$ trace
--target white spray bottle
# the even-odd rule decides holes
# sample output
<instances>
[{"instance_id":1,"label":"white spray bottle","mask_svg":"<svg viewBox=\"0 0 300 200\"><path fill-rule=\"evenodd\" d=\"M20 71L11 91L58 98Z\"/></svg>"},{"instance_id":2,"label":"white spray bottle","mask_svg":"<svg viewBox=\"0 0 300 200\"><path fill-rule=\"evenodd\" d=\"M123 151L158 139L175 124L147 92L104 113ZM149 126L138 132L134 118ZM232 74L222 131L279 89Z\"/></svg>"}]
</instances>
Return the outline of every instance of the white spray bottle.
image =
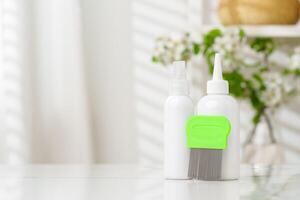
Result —
<instances>
[{"instance_id":1,"label":"white spray bottle","mask_svg":"<svg viewBox=\"0 0 300 200\"><path fill-rule=\"evenodd\" d=\"M231 125L231 130L227 142L227 148L223 150L222 155L222 159L221 180L239 179L239 167L240 163L239 158L239 149L240 145L239 140L239 107L237 102L234 98L229 95L229 91L228 82L225 80L223 80L222 73L221 56L218 54L216 54L213 74L213 78L207 82L207 95L200 99L197 106L197 115L212 115L225 116L229 120Z\"/></svg>"},{"instance_id":2,"label":"white spray bottle","mask_svg":"<svg viewBox=\"0 0 300 200\"><path fill-rule=\"evenodd\" d=\"M193 115L194 110L193 103L189 95L188 82L186 78L185 61L178 61L173 63L172 70L172 78L170 86L170 95L167 99L165 103L164 116L164 175L166 179L188 179L188 172L189 158L190 150L186 146L186 135L185 128L186 122L189 117Z\"/></svg>"}]
</instances>

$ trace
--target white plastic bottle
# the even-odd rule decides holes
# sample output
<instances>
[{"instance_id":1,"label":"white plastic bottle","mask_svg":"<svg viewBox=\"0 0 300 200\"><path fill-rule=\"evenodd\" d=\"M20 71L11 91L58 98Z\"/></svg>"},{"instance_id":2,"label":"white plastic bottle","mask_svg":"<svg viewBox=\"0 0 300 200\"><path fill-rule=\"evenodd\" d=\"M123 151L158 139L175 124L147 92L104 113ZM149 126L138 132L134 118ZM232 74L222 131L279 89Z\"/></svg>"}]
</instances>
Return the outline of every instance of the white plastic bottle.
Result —
<instances>
[{"instance_id":1,"label":"white plastic bottle","mask_svg":"<svg viewBox=\"0 0 300 200\"><path fill-rule=\"evenodd\" d=\"M178 61L173 63L172 70L172 78L170 86L170 95L167 99L165 103L164 116L164 174L166 179L188 179L188 172L189 158L190 150L186 146L186 135L185 128L186 122L189 117L193 115L194 110L193 103L189 95L188 82L186 78L185 63L184 61Z\"/></svg>"},{"instance_id":2,"label":"white plastic bottle","mask_svg":"<svg viewBox=\"0 0 300 200\"><path fill-rule=\"evenodd\" d=\"M222 73L221 58L219 54L215 54L215 59L213 75L213 79L207 82L207 95L200 99L197 106L197 115L221 115L226 117L230 122L231 126L231 130L228 138L227 149L223 150L222 155L222 175L221 180L239 179L239 167L240 163L239 158L239 145L240 147L239 138L239 107L237 102L234 98L229 95L229 91L228 82L222 79Z\"/></svg>"}]
</instances>

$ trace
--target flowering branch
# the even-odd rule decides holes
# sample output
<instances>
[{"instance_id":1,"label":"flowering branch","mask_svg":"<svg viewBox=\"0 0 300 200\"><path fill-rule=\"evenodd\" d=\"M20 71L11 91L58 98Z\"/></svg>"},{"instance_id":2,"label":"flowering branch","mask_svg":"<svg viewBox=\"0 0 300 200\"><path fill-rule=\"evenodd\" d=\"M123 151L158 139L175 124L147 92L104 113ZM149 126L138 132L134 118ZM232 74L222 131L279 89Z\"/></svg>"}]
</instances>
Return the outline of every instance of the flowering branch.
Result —
<instances>
[{"instance_id":1,"label":"flowering branch","mask_svg":"<svg viewBox=\"0 0 300 200\"><path fill-rule=\"evenodd\" d=\"M241 29L222 31L219 29L213 29L202 36L200 40L193 40L190 33L184 34L181 38L175 39L168 37L161 37L156 40L156 45L152 61L156 63L160 63L166 66L177 60L183 60L188 61L197 56L202 55L205 59L211 74L213 67L213 59L216 52L220 53L223 57L223 75L225 79L229 81L230 89L230 93L237 98L248 100L255 112L252 123L256 124L264 117L267 110L274 110L289 100L293 96L299 93L299 89L300 69L300 47L295 49L291 57L291 62L289 66L282 66L271 61L270 57L277 48L276 44L272 38L257 38L249 39L246 35L245 31ZM281 70L276 69L278 65Z\"/></svg>"}]
</instances>

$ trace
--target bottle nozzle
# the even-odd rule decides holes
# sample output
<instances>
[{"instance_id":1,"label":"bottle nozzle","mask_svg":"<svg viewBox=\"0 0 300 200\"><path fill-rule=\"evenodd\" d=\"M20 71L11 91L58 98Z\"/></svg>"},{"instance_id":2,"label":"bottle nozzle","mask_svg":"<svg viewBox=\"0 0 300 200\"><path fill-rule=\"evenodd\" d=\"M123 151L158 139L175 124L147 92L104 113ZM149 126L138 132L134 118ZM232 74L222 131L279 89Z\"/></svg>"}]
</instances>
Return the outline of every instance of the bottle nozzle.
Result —
<instances>
[{"instance_id":1,"label":"bottle nozzle","mask_svg":"<svg viewBox=\"0 0 300 200\"><path fill-rule=\"evenodd\" d=\"M222 62L221 55L218 53L216 53L215 56L213 73L213 77L212 80L208 81L207 84L207 93L210 94L229 94L228 83L226 80L223 80L222 71L222 67L221 60Z\"/></svg>"},{"instance_id":2,"label":"bottle nozzle","mask_svg":"<svg viewBox=\"0 0 300 200\"><path fill-rule=\"evenodd\" d=\"M215 56L214 64L213 75L213 80L223 80L222 74L222 70L221 55L218 53L216 53Z\"/></svg>"}]
</instances>

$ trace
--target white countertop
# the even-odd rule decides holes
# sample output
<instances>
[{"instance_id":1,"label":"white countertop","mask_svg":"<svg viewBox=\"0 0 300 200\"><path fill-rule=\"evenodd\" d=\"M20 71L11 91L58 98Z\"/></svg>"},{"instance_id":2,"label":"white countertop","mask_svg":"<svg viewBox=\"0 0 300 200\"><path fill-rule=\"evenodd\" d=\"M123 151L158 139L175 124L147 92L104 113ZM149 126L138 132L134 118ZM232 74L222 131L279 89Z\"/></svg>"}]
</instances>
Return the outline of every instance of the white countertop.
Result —
<instances>
[{"instance_id":1,"label":"white countertop","mask_svg":"<svg viewBox=\"0 0 300 200\"><path fill-rule=\"evenodd\" d=\"M30 165L25 167L19 166L0 166L0 199L27 200L116 200L158 200L162 199L169 200L227 200L250 199L259 200L300 199L300 165L289 165L275 166L270 168L261 166L254 167L246 166L241 167L241 179L236 181L214 182L194 181L190 180L184 181L163 180L161 168L149 168L133 165L95 165L89 166L67 165Z\"/></svg>"}]
</instances>

